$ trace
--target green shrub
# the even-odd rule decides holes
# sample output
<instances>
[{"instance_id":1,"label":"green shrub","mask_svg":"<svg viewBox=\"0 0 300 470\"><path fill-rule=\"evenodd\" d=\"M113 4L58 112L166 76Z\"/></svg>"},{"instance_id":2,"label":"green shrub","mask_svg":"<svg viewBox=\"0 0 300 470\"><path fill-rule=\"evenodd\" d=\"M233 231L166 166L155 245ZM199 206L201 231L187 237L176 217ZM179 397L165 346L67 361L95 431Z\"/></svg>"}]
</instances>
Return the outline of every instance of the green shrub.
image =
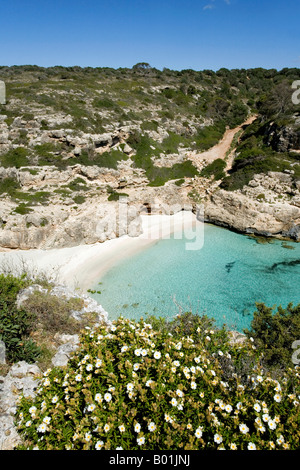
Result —
<instances>
[{"instance_id":1,"label":"green shrub","mask_svg":"<svg viewBox=\"0 0 300 470\"><path fill-rule=\"evenodd\" d=\"M97 157L97 159L94 163L101 167L103 167L113 169L117 169L119 161L123 161L128 159L128 156L120 150L116 150L112 149L110 152L106 152L101 155Z\"/></svg>"},{"instance_id":2,"label":"green shrub","mask_svg":"<svg viewBox=\"0 0 300 470\"><path fill-rule=\"evenodd\" d=\"M65 449L84 450L112 449L145 450L254 449L299 449L300 429L300 406L296 396L299 392L299 375L295 369L288 372L279 382L262 373L258 362L254 365L248 378L249 385L242 385L240 377L232 372L229 380L225 383L220 362L224 356L229 362L240 353L227 343L222 343L222 348L212 353L208 350L215 343L213 331L204 330L196 343L194 325L184 324L178 328L180 333L193 334L178 338L177 334L163 328L156 329L142 320L137 322L120 318L108 327L102 326L84 330L81 337L81 346L72 356L66 367L49 369L44 373L35 399L21 397L16 414L16 425L25 442L18 449L61 450ZM253 356L253 352L248 345L247 356Z\"/></svg>"},{"instance_id":3,"label":"green shrub","mask_svg":"<svg viewBox=\"0 0 300 470\"><path fill-rule=\"evenodd\" d=\"M23 166L28 166L29 162L28 157L28 151L26 148L22 147L17 147L17 148L9 150L6 154L0 156L0 161L2 166L7 167L14 167L19 168Z\"/></svg>"},{"instance_id":4,"label":"green shrub","mask_svg":"<svg viewBox=\"0 0 300 470\"><path fill-rule=\"evenodd\" d=\"M1 195L5 193L12 197L14 197L14 196L16 192L20 187L20 185L16 179L9 177L8 177L1 180L0 181L0 193Z\"/></svg>"},{"instance_id":5,"label":"green shrub","mask_svg":"<svg viewBox=\"0 0 300 470\"><path fill-rule=\"evenodd\" d=\"M223 159L218 158L208 165L201 171L200 175L206 178L214 177L214 180L220 180L222 179L226 176L224 171L226 167L226 163Z\"/></svg>"},{"instance_id":6,"label":"green shrub","mask_svg":"<svg viewBox=\"0 0 300 470\"><path fill-rule=\"evenodd\" d=\"M23 203L22 203L14 209L14 213L15 212L21 215L24 215L29 213L33 211L32 210L27 204Z\"/></svg>"},{"instance_id":7,"label":"green shrub","mask_svg":"<svg viewBox=\"0 0 300 470\"><path fill-rule=\"evenodd\" d=\"M82 204L84 203L86 199L85 196L81 195L77 195L73 197L73 199L74 203L78 204Z\"/></svg>"},{"instance_id":8,"label":"green shrub","mask_svg":"<svg viewBox=\"0 0 300 470\"><path fill-rule=\"evenodd\" d=\"M11 275L6 276L2 274L0 276L0 339L4 342L6 349L6 359L11 363L23 360L31 363L36 361L40 353L39 347L30 339L29 334L33 331L36 318L34 314L23 309L17 309L16 304L16 299L20 290L28 286L29 282L25 276L18 278Z\"/></svg>"},{"instance_id":9,"label":"green shrub","mask_svg":"<svg viewBox=\"0 0 300 470\"><path fill-rule=\"evenodd\" d=\"M120 193L116 191L112 190L114 189L109 188L108 191L109 195L108 197L108 201L117 201L121 198L119 197L128 197L128 194L124 193Z\"/></svg>"},{"instance_id":10,"label":"green shrub","mask_svg":"<svg viewBox=\"0 0 300 470\"><path fill-rule=\"evenodd\" d=\"M257 348L263 355L263 361L268 367L277 368L281 368L292 367L292 343L300 339L300 304L294 307L293 304L289 304L285 309L279 306L275 314L273 309L262 303L258 303L251 325L250 330L244 330L248 337L252 337Z\"/></svg>"}]
</instances>

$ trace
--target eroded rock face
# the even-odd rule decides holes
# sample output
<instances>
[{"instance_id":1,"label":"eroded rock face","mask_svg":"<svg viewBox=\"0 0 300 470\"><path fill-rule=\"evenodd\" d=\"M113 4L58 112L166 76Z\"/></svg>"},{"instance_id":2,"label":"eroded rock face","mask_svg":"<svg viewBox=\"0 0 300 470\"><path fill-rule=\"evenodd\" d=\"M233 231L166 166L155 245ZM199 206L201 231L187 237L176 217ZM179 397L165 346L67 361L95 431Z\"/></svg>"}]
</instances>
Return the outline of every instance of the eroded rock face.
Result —
<instances>
[{"instance_id":1,"label":"eroded rock face","mask_svg":"<svg viewBox=\"0 0 300 470\"><path fill-rule=\"evenodd\" d=\"M300 238L300 221L299 190L292 185L292 181L289 175L271 173L267 176L257 175L252 182L241 191L237 192L229 192L221 189L212 194L209 200L205 205L205 219L206 221L234 229L244 233L250 233L268 236L279 236L293 239L299 242ZM283 196L289 194L289 198Z\"/></svg>"}]
</instances>

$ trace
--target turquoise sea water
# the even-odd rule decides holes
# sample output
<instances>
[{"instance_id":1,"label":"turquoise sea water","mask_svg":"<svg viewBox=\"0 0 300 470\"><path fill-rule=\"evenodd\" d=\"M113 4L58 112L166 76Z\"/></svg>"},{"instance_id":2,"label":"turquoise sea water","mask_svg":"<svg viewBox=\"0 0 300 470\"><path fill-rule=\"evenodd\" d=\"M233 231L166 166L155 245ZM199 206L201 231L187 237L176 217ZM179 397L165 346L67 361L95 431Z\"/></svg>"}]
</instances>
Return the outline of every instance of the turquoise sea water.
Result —
<instances>
[{"instance_id":1,"label":"turquoise sea water","mask_svg":"<svg viewBox=\"0 0 300 470\"><path fill-rule=\"evenodd\" d=\"M240 331L249 327L255 310L255 302L263 302L269 306L281 305L285 307L292 301L296 306L300 301L300 244L275 240L270 243L258 243L255 239L214 226L205 224L204 233L204 243L202 249L195 251L186 251L186 238L161 240L144 251L116 265L91 287L102 292L93 296L108 311L110 319L115 319L120 315L133 319L147 318L146 313L170 318L182 311L190 311L200 314L205 314L215 319L218 326L225 324L230 328ZM293 249L283 248L285 244Z\"/></svg>"}]
</instances>

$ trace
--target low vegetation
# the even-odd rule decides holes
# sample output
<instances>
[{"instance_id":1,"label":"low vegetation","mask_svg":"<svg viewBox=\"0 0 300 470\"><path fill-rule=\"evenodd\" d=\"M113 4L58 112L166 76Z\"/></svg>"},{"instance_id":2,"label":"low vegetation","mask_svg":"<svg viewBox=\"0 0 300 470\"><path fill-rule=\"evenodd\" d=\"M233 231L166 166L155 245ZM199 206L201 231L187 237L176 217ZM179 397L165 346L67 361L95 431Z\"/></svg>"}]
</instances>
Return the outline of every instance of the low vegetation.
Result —
<instances>
[{"instance_id":1,"label":"low vegetation","mask_svg":"<svg viewBox=\"0 0 300 470\"><path fill-rule=\"evenodd\" d=\"M258 304L250 329L241 343L233 343L226 327L216 329L213 318L186 313L169 320L156 317L134 321L121 317L110 326L93 324L91 317L82 325L70 318L70 311L80 308L80 299L68 301L52 296L50 292L36 292L18 309L15 304L18 293L34 281L25 276L0 275L0 338L6 344L8 363L24 360L42 364L43 376L35 399L22 397L17 407L16 423L24 441L19 449L72 449L76 450L123 449L127 450L234 449L240 450L257 449L299 449L300 431L300 384L298 368L292 363L292 341L299 336L300 306L281 308L275 313L263 304ZM56 332L80 333L80 348L71 357L67 367L49 367L45 357L50 355L46 345Z\"/></svg>"},{"instance_id":2,"label":"low vegetation","mask_svg":"<svg viewBox=\"0 0 300 470\"><path fill-rule=\"evenodd\" d=\"M130 128L130 133L127 143L137 152L132 158L135 167L144 169L151 185L158 186L172 179L197 176L195 169L185 162L172 169L155 167L152 160L163 154L177 154L182 147L199 152L209 149L221 139L227 127L234 128L243 123L250 114L257 114L259 118L246 132L238 146L232 173L227 177L216 168L206 170L216 175L223 188L230 190L239 189L250 180L255 172L280 171L292 168L295 172L295 179L299 179L299 156L291 151L283 152L266 139L271 122L279 129L292 127L297 136L297 119L300 107L292 103L292 83L300 78L299 69L267 70L261 68L245 70L230 70L223 68L215 72L208 70L199 71L187 70L177 71L166 69L158 70L150 66L146 68L135 67L114 69L110 68L53 67L17 66L0 68L1 76L7 86L7 106L0 108L0 114L6 114L5 123L15 136L14 147L0 156L1 167L14 167L54 165L60 170L74 164L93 165L117 170L119 162L126 162L129 158L120 145L114 146L100 155L91 148L85 148L69 158L73 149L69 142L57 138L52 141L28 145L31 125L42 130L65 129L72 134L97 134L113 132L117 129ZM162 139L158 134L162 131L167 132Z\"/></svg>"},{"instance_id":3,"label":"low vegetation","mask_svg":"<svg viewBox=\"0 0 300 470\"><path fill-rule=\"evenodd\" d=\"M35 399L22 398L18 407L16 421L19 431L26 441L19 449L64 450L172 450L229 449L246 450L299 449L299 437L300 403L297 397L300 392L298 371L290 368L277 380L263 370L251 340L240 347L234 347L224 339L225 332L212 329L208 321L199 317L191 322L190 316L177 319L173 329L152 327L151 321L131 321L121 317L109 327L102 326L83 332L81 340L81 346L65 368L54 368L45 372ZM243 362L247 364L247 376L240 372Z\"/></svg>"}]
</instances>

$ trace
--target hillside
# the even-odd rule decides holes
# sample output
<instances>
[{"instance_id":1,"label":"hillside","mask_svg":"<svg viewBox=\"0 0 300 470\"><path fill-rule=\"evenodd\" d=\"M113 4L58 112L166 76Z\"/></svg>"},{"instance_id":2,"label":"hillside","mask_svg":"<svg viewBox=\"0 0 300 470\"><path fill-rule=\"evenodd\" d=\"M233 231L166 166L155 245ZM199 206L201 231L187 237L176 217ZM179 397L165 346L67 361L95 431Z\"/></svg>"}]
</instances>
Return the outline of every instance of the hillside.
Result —
<instances>
[{"instance_id":1,"label":"hillside","mask_svg":"<svg viewBox=\"0 0 300 470\"><path fill-rule=\"evenodd\" d=\"M244 70L194 71L157 70L142 62L129 69L63 67L44 68L36 66L0 67L0 79L6 83L7 103L0 106L0 192L2 202L0 212L0 245L2 249L21 248L50 248L102 241L123 234L123 228L110 229L107 223L110 207L115 208L120 194L127 195L129 204L152 211L168 211L167 205L182 208L204 204L206 220L243 232L299 239L300 213L300 127L299 106L292 102L292 83L300 77L300 69L269 70L259 69ZM96 227L99 220L103 227L101 235Z\"/></svg>"}]
</instances>

